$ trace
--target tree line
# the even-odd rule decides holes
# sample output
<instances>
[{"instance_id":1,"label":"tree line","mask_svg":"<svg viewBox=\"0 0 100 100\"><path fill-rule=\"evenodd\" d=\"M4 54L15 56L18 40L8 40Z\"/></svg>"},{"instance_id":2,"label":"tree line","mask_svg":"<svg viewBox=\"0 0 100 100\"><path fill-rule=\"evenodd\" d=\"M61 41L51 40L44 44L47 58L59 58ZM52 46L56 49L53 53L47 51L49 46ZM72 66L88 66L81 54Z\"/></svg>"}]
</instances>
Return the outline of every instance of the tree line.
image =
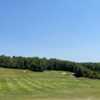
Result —
<instances>
[{"instance_id":1,"label":"tree line","mask_svg":"<svg viewBox=\"0 0 100 100\"><path fill-rule=\"evenodd\" d=\"M80 63L69 61L56 59L52 58L50 59L35 57L24 57L18 56L20 57L12 56L13 57L9 56L1 55L0 58L0 67L8 68L23 69L27 69L32 71L41 72L49 70L63 71L67 71L71 72L77 77L85 77L89 78L100 79L100 63Z\"/></svg>"}]
</instances>

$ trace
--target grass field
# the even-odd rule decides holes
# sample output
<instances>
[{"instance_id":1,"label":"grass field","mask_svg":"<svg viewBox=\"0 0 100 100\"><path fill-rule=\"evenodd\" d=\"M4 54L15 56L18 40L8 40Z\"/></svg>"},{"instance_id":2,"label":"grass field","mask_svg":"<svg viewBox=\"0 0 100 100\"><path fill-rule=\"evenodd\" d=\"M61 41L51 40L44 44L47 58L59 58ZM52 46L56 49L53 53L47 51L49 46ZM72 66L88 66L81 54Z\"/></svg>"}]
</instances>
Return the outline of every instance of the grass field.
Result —
<instances>
[{"instance_id":1,"label":"grass field","mask_svg":"<svg viewBox=\"0 0 100 100\"><path fill-rule=\"evenodd\" d=\"M0 71L0 100L100 100L100 81L98 80L94 80L86 79L82 78L78 79L74 77L73 77L71 73L63 74L63 72L56 72L52 71L40 73L38 72L34 72L22 70L9 69L5 69L1 68Z\"/></svg>"}]
</instances>

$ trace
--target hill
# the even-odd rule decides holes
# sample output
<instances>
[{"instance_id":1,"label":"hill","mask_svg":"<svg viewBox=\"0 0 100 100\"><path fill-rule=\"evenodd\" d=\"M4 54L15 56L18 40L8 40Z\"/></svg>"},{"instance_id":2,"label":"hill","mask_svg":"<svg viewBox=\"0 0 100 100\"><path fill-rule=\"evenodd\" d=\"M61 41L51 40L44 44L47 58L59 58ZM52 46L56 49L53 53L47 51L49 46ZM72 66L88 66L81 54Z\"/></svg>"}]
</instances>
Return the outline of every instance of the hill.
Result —
<instances>
[{"instance_id":1,"label":"hill","mask_svg":"<svg viewBox=\"0 0 100 100\"><path fill-rule=\"evenodd\" d=\"M19 69L26 69L37 72L52 71L50 70L55 71L55 70L58 71L68 71L74 73L73 75L77 77L85 77L95 79L100 79L100 63L79 63L65 60L61 60L54 58L49 59L36 57L24 57L18 56L20 57L13 56L13 57L2 55L0 57L0 67L8 68Z\"/></svg>"}]
</instances>

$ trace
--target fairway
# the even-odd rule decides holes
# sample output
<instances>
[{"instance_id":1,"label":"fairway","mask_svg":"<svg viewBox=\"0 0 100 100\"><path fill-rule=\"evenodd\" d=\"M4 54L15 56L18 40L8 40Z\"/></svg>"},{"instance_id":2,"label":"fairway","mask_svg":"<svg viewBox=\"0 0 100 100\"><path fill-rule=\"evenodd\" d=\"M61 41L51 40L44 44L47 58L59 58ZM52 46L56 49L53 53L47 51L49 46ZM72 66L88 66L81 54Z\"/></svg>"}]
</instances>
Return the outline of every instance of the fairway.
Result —
<instances>
[{"instance_id":1,"label":"fairway","mask_svg":"<svg viewBox=\"0 0 100 100\"><path fill-rule=\"evenodd\" d=\"M33 72L26 70L7 69L0 68L0 100L100 100L100 81L98 80L93 80L82 78L78 79L73 76L72 75L71 73L67 73L59 71L55 71L39 72Z\"/></svg>"}]
</instances>

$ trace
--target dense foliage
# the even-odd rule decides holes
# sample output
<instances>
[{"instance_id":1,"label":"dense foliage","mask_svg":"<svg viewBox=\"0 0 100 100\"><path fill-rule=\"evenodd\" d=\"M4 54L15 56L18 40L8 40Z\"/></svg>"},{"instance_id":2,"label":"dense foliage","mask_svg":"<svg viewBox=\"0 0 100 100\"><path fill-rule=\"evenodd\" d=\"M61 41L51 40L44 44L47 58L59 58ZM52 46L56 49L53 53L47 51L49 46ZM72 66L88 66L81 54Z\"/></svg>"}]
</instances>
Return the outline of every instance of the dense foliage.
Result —
<instances>
[{"instance_id":1,"label":"dense foliage","mask_svg":"<svg viewBox=\"0 0 100 100\"><path fill-rule=\"evenodd\" d=\"M10 68L23 69L29 69L29 70L42 72L48 70L62 70L66 71L73 72L73 74L77 77L84 77L93 78L100 79L100 63L77 63L69 61L54 59L39 58L37 57L17 57L13 56L13 57L2 55L0 57L0 67Z\"/></svg>"}]
</instances>

